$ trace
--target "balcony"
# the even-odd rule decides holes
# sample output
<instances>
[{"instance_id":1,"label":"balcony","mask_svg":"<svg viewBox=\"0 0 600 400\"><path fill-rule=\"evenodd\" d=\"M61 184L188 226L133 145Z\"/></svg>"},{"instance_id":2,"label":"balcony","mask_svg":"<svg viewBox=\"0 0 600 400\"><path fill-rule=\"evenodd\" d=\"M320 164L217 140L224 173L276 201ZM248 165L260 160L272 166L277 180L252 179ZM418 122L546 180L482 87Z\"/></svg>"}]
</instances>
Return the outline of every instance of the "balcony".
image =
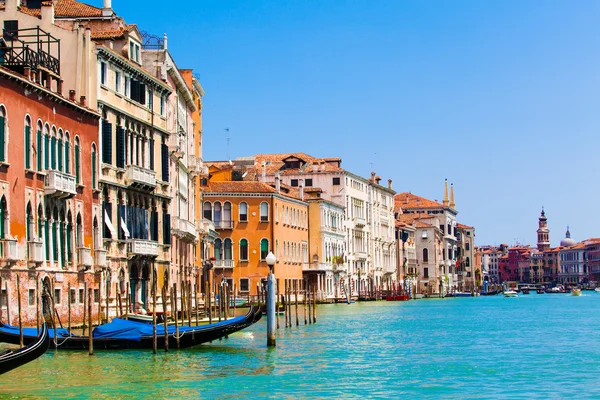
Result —
<instances>
[{"instance_id":1,"label":"balcony","mask_svg":"<svg viewBox=\"0 0 600 400\"><path fill-rule=\"evenodd\" d=\"M136 256L141 256L158 257L158 242L154 241L139 239L127 239L127 249L129 257Z\"/></svg>"},{"instance_id":2,"label":"balcony","mask_svg":"<svg viewBox=\"0 0 600 400\"><path fill-rule=\"evenodd\" d=\"M366 219L362 217L354 217L353 221L355 225L355 226L360 227L364 227L366 224Z\"/></svg>"},{"instance_id":3,"label":"balcony","mask_svg":"<svg viewBox=\"0 0 600 400\"><path fill-rule=\"evenodd\" d=\"M196 220L196 228L201 235L203 234L207 234L211 231L215 231L215 227L214 223L210 220L206 219L200 219Z\"/></svg>"},{"instance_id":4,"label":"balcony","mask_svg":"<svg viewBox=\"0 0 600 400\"><path fill-rule=\"evenodd\" d=\"M228 221L220 220L222 221L214 221L214 223L215 229L220 230L228 230L233 229L234 225L234 222L230 220Z\"/></svg>"},{"instance_id":5,"label":"balcony","mask_svg":"<svg viewBox=\"0 0 600 400\"><path fill-rule=\"evenodd\" d=\"M80 270L87 270L93 266L93 261L91 255L91 250L88 248L82 247L77 249L78 257L78 265Z\"/></svg>"},{"instance_id":6,"label":"balcony","mask_svg":"<svg viewBox=\"0 0 600 400\"><path fill-rule=\"evenodd\" d=\"M28 261L36 264L42 264L44 260L44 249L43 242L29 241L28 244Z\"/></svg>"},{"instance_id":7,"label":"balcony","mask_svg":"<svg viewBox=\"0 0 600 400\"><path fill-rule=\"evenodd\" d=\"M176 217L171 217L171 228L174 234L183 238L187 238L193 240L195 240L197 236L197 232L195 224L187 220Z\"/></svg>"},{"instance_id":8,"label":"balcony","mask_svg":"<svg viewBox=\"0 0 600 400\"><path fill-rule=\"evenodd\" d=\"M303 262L302 264L302 268L303 272L322 272L333 271L334 269L334 264L330 263L313 263Z\"/></svg>"},{"instance_id":9,"label":"balcony","mask_svg":"<svg viewBox=\"0 0 600 400\"><path fill-rule=\"evenodd\" d=\"M156 174L154 171L134 165L128 165L126 168L125 181L126 185L137 188L149 191L153 191L156 186Z\"/></svg>"},{"instance_id":10,"label":"balcony","mask_svg":"<svg viewBox=\"0 0 600 400\"><path fill-rule=\"evenodd\" d=\"M233 260L216 260L213 262L214 268L230 269L233 269L234 265L234 264Z\"/></svg>"},{"instance_id":11,"label":"balcony","mask_svg":"<svg viewBox=\"0 0 600 400\"><path fill-rule=\"evenodd\" d=\"M75 176L57 171L48 171L45 180L45 194L60 198L68 198L73 196L77 194L76 189L76 180Z\"/></svg>"},{"instance_id":12,"label":"balcony","mask_svg":"<svg viewBox=\"0 0 600 400\"><path fill-rule=\"evenodd\" d=\"M355 258L361 260L366 260L367 258L367 253L364 251L356 251L355 253L354 251Z\"/></svg>"},{"instance_id":13,"label":"balcony","mask_svg":"<svg viewBox=\"0 0 600 400\"><path fill-rule=\"evenodd\" d=\"M107 256L107 251L105 250L96 249L94 252L94 263L96 267L98 267L103 268L107 266L107 259L106 254Z\"/></svg>"},{"instance_id":14,"label":"balcony","mask_svg":"<svg viewBox=\"0 0 600 400\"><path fill-rule=\"evenodd\" d=\"M17 247L17 239L0 239L0 259L9 262L13 262L18 260Z\"/></svg>"}]
</instances>

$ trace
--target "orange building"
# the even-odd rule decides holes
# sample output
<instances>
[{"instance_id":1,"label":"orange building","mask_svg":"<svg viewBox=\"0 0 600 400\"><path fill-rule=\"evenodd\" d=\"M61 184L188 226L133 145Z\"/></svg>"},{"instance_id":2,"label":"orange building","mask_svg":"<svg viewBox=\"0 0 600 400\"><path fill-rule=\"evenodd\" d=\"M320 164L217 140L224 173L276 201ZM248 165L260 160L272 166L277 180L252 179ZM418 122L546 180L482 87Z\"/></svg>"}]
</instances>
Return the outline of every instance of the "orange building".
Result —
<instances>
[{"instance_id":1,"label":"orange building","mask_svg":"<svg viewBox=\"0 0 600 400\"><path fill-rule=\"evenodd\" d=\"M267 255L271 250L278 258L273 270L283 292L283 280L302 280L302 264L308 262L308 204L301 199L302 195L298 190L278 183L268 184L259 182L230 180L232 170L224 164L211 166L211 178L204 186L204 199L202 207L203 219L212 221L219 236L212 245L213 280L214 285L220 284L225 279L241 296L256 295L262 279L267 277L269 269L265 261Z\"/></svg>"}]
</instances>

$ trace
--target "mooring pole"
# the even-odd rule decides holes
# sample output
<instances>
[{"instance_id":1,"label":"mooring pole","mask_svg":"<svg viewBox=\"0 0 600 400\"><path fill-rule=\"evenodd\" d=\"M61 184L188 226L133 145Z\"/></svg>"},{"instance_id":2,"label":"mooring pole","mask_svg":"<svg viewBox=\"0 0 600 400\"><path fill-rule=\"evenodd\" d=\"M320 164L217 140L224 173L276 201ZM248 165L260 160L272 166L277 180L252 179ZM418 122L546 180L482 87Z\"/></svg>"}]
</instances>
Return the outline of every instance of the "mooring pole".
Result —
<instances>
[{"instance_id":1,"label":"mooring pole","mask_svg":"<svg viewBox=\"0 0 600 400\"><path fill-rule=\"evenodd\" d=\"M276 347L276 340L275 336L276 328L276 282L274 272L273 270L276 259L275 255L271 252L269 252L265 259L270 269L267 280L267 297L266 301L267 317L267 347Z\"/></svg>"}]
</instances>

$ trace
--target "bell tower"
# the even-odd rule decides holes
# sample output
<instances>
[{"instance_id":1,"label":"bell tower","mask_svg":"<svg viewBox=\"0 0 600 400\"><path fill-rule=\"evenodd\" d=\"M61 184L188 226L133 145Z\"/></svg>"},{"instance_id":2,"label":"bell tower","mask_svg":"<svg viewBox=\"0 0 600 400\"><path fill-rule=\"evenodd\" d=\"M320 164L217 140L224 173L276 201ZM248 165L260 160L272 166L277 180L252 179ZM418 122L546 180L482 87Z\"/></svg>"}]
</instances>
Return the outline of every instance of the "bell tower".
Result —
<instances>
[{"instance_id":1,"label":"bell tower","mask_svg":"<svg viewBox=\"0 0 600 400\"><path fill-rule=\"evenodd\" d=\"M550 232L547 226L547 220L544 209L542 208L541 214L539 218L539 226L537 232L537 247L538 251L542 252L550 249L549 232Z\"/></svg>"}]
</instances>

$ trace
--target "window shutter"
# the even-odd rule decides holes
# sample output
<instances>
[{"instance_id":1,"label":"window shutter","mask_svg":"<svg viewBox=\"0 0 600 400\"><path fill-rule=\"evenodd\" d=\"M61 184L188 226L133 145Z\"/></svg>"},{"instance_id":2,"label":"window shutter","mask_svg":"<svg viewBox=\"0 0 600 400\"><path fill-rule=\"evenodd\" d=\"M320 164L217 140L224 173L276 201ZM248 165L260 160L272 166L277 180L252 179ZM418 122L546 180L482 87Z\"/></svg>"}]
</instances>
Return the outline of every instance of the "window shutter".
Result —
<instances>
[{"instance_id":1,"label":"window shutter","mask_svg":"<svg viewBox=\"0 0 600 400\"><path fill-rule=\"evenodd\" d=\"M25 128L25 168L27 169L31 169L31 128L27 125Z\"/></svg>"},{"instance_id":2,"label":"window shutter","mask_svg":"<svg viewBox=\"0 0 600 400\"><path fill-rule=\"evenodd\" d=\"M116 166L120 168L125 168L125 130L121 127L117 127L116 132L116 154L117 152Z\"/></svg>"},{"instance_id":3,"label":"window shutter","mask_svg":"<svg viewBox=\"0 0 600 400\"><path fill-rule=\"evenodd\" d=\"M112 238L111 233L105 221L105 215L108 215L110 218L112 215L112 208L111 203L105 202L104 205L104 211L106 211L102 214L103 228L103 237L106 238Z\"/></svg>"},{"instance_id":4,"label":"window shutter","mask_svg":"<svg viewBox=\"0 0 600 400\"><path fill-rule=\"evenodd\" d=\"M49 159L50 155L49 150L50 145L49 136L47 135L45 135L44 140L44 155L45 153L44 162L44 166L47 171L49 168Z\"/></svg>"},{"instance_id":5,"label":"window shutter","mask_svg":"<svg viewBox=\"0 0 600 400\"><path fill-rule=\"evenodd\" d=\"M76 144L74 148L75 154L75 165L74 170L75 168L76 183L79 184L81 183L80 176L80 156L79 145Z\"/></svg>"},{"instance_id":6,"label":"window shutter","mask_svg":"<svg viewBox=\"0 0 600 400\"><path fill-rule=\"evenodd\" d=\"M37 167L38 171L42 171L42 167L43 155L44 154L43 149L42 134L41 130L37 130Z\"/></svg>"},{"instance_id":7,"label":"window shutter","mask_svg":"<svg viewBox=\"0 0 600 400\"><path fill-rule=\"evenodd\" d=\"M105 120L103 120L102 123L102 162L108 164L112 164L112 124Z\"/></svg>"},{"instance_id":8,"label":"window shutter","mask_svg":"<svg viewBox=\"0 0 600 400\"><path fill-rule=\"evenodd\" d=\"M117 208L117 219L115 222L116 227L118 234L118 238L119 240L123 240L125 235L120 222L124 214L124 206L122 205L118 205Z\"/></svg>"},{"instance_id":9,"label":"window shutter","mask_svg":"<svg viewBox=\"0 0 600 400\"><path fill-rule=\"evenodd\" d=\"M171 235L170 222L171 222L170 218L170 214L166 213L163 213L163 243L166 244L171 244Z\"/></svg>"},{"instance_id":10,"label":"window shutter","mask_svg":"<svg viewBox=\"0 0 600 400\"><path fill-rule=\"evenodd\" d=\"M139 103L143 104L144 106L146 103L146 88L145 84L141 83L139 85Z\"/></svg>"},{"instance_id":11,"label":"window shutter","mask_svg":"<svg viewBox=\"0 0 600 400\"><path fill-rule=\"evenodd\" d=\"M161 151L162 175L162 179L165 183L169 181L169 161L168 146L165 144L161 144Z\"/></svg>"},{"instance_id":12,"label":"window shutter","mask_svg":"<svg viewBox=\"0 0 600 400\"><path fill-rule=\"evenodd\" d=\"M150 220L151 226L151 240L156 241L158 241L158 212L156 211L152 211L151 216L151 222Z\"/></svg>"},{"instance_id":13,"label":"window shutter","mask_svg":"<svg viewBox=\"0 0 600 400\"><path fill-rule=\"evenodd\" d=\"M97 188L97 184L96 165L96 152L94 151L92 151L92 157L91 155L92 165L92 187L93 189Z\"/></svg>"},{"instance_id":14,"label":"window shutter","mask_svg":"<svg viewBox=\"0 0 600 400\"><path fill-rule=\"evenodd\" d=\"M68 174L70 174L70 146L69 142L65 142L65 172Z\"/></svg>"},{"instance_id":15,"label":"window shutter","mask_svg":"<svg viewBox=\"0 0 600 400\"><path fill-rule=\"evenodd\" d=\"M152 136L149 142L150 147L149 148L149 153L150 169L154 171L154 140ZM151 135L153 135L152 132Z\"/></svg>"},{"instance_id":16,"label":"window shutter","mask_svg":"<svg viewBox=\"0 0 600 400\"><path fill-rule=\"evenodd\" d=\"M58 142L58 170L62 172L63 170L63 143L61 139L59 139Z\"/></svg>"},{"instance_id":17,"label":"window shutter","mask_svg":"<svg viewBox=\"0 0 600 400\"><path fill-rule=\"evenodd\" d=\"M139 97L139 81L132 79L131 80L130 86L131 92L130 98L135 101L138 101Z\"/></svg>"}]
</instances>

